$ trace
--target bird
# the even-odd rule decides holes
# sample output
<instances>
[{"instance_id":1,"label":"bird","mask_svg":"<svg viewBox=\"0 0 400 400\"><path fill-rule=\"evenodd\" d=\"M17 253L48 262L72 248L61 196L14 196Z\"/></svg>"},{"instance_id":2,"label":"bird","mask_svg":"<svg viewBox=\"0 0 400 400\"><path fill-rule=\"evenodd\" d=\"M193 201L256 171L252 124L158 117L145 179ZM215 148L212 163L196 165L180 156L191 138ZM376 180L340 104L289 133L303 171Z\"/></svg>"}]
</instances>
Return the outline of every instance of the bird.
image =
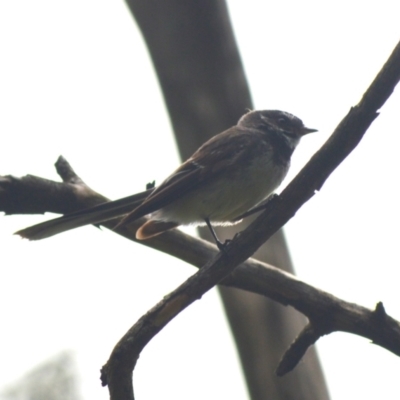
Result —
<instances>
[{"instance_id":1,"label":"bird","mask_svg":"<svg viewBox=\"0 0 400 400\"><path fill-rule=\"evenodd\" d=\"M282 182L289 169L292 154L304 135L318 131L315 129L307 128L299 118L287 112L278 110L256 110L248 112L241 117L236 125L214 136L205 143L158 186L138 194L72 213L21 230L15 233L30 240L40 240L88 224L95 224L124 215L123 219L113 229L118 230L144 216L150 216L136 231L136 239L145 240L182 225L208 226L219 249L224 249L224 243L220 242L213 229L214 225L232 225L240 222L243 215L249 214L273 194Z\"/></svg>"}]
</instances>

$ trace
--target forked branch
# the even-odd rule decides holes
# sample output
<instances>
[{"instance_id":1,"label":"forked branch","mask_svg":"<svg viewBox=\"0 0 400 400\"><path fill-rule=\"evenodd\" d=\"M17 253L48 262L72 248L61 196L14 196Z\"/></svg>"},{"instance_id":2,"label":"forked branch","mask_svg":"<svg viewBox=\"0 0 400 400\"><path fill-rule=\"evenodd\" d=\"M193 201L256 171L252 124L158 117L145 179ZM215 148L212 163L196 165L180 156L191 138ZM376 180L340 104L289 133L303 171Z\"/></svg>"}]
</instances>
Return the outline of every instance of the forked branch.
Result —
<instances>
[{"instance_id":1,"label":"forked branch","mask_svg":"<svg viewBox=\"0 0 400 400\"><path fill-rule=\"evenodd\" d=\"M365 337L400 356L400 324L385 313L381 304L373 311L345 302L314 288L279 270L248 259L266 240L292 217L300 207L318 191L332 172L357 145L400 79L400 42L389 59L367 91L358 105L352 108L323 147L319 150L280 196L269 202L265 210L249 227L234 238L225 254L218 254L210 261L215 252L213 246L178 232L171 232L144 243L165 251L173 241L183 245L181 249L171 248L167 251L200 267L205 257L209 260L198 272L159 303L136 323L117 344L102 371L102 381L109 386L111 399L133 399L132 372L142 349L169 321L213 286L220 282L264 294L283 304L289 304L308 316L310 322L285 355L277 371L280 376L293 368L309 346L322 335L338 330L357 334ZM0 182L0 208L3 199L10 196L11 178L5 176ZM97 195L92 192L89 196L91 204L96 203ZM130 236L134 231L135 227L125 230L124 235ZM81 181L71 185L84 185ZM13 213L23 213L22 209Z\"/></svg>"}]
</instances>

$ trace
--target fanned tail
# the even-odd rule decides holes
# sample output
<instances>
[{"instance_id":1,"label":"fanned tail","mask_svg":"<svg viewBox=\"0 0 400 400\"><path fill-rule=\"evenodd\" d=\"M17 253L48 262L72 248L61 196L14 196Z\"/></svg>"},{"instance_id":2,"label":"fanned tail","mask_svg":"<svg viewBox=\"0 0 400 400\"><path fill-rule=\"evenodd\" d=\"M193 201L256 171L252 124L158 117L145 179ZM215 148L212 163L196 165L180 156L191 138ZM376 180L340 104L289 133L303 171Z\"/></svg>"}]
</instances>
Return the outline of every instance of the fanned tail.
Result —
<instances>
[{"instance_id":1,"label":"fanned tail","mask_svg":"<svg viewBox=\"0 0 400 400\"><path fill-rule=\"evenodd\" d=\"M153 190L149 190L119 200L107 202L99 205L62 216L21 230L14 234L30 240L39 240L44 239L69 230L91 224L96 224L119 217L128 213L140 205L143 201Z\"/></svg>"}]
</instances>

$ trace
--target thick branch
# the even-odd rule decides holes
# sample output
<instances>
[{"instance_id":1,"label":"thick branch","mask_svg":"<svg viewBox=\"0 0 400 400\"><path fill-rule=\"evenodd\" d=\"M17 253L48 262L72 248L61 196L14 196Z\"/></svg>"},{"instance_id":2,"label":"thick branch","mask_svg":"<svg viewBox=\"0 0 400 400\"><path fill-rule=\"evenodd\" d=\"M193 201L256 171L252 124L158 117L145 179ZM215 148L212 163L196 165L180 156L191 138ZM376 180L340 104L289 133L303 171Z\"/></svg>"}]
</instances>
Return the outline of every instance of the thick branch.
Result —
<instances>
[{"instance_id":1,"label":"thick branch","mask_svg":"<svg viewBox=\"0 0 400 400\"><path fill-rule=\"evenodd\" d=\"M4 176L0 176L0 211L4 211L6 215L19 214L42 214L49 212L65 214L81 209L90 207L109 200L107 198L95 192L82 181L76 174L70 165L63 157L59 157L55 165L57 171L64 183L61 183L30 175L19 178L10 175Z\"/></svg>"},{"instance_id":2,"label":"thick branch","mask_svg":"<svg viewBox=\"0 0 400 400\"><path fill-rule=\"evenodd\" d=\"M113 399L124 398L118 396L120 387L131 391L131 373L141 350L149 340L179 312L226 276L233 271L234 267L248 258L257 248L294 215L298 208L319 190L329 175L358 144L368 127L376 117L379 109L390 95L400 78L400 43L382 70L357 106L353 108L340 124L326 144L321 148L280 196L269 203L267 209L253 224L234 239L228 249L228 255L218 254L215 260L208 262L201 270L168 296L135 324L117 345L103 371L104 382L109 384ZM282 272L264 266L253 269L252 274L261 275L260 268L275 276L275 280L267 295L285 304L291 304L309 317L313 328L311 337L308 330L301 335L288 354L299 354L316 339L315 330L322 334L338 330L355 333L367 337L400 356L400 324L385 314L381 305L373 312L352 304L341 301L325 293L313 288ZM283 373L292 368L293 362L288 362L286 357L278 372ZM234 279L241 273L241 268L237 268L224 282ZM254 287L258 285L251 279L244 284ZM263 281L264 290L271 282ZM245 269L245 274L248 278L251 274ZM130 234L129 228L125 233Z\"/></svg>"},{"instance_id":3,"label":"thick branch","mask_svg":"<svg viewBox=\"0 0 400 400\"><path fill-rule=\"evenodd\" d=\"M333 171L357 145L372 122L376 118L378 110L393 91L400 78L400 42L392 55L357 106L353 108L340 124L326 144L317 153L282 193L283 194L268 203L267 208L249 227L234 238L227 250L227 254L221 253L213 260L209 262L183 284L166 297L136 323L118 343L102 372L103 384L108 384L112 399L120 399L133 398L131 375L140 353L146 344L175 316L234 270L236 266L248 258L278 229L286 223L305 202L311 198L316 191L320 189L325 181ZM309 345L313 342L306 339L305 343Z\"/></svg>"},{"instance_id":4,"label":"thick branch","mask_svg":"<svg viewBox=\"0 0 400 400\"><path fill-rule=\"evenodd\" d=\"M319 333L318 337L329 332L342 331L360 335L387 349L395 354L400 355L400 330L399 323L385 314L382 307L378 307L380 314L354 304L346 302L307 284L275 267L251 259L240 265L227 277L220 284L231 287L235 287L266 296L284 305L290 305L308 317L318 329ZM218 253L215 246L206 241L192 237L175 229L149 241L139 243L147 245L181 259L199 268ZM299 350L300 346L305 341L299 340L302 342L289 350L278 370L279 374L287 372L299 361L298 354L306 352L304 346ZM9 196L13 197L22 190L29 196L31 188L31 181L25 179L19 180L15 178L14 183L21 186L15 191L8 184L5 188ZM88 204L104 201L104 196L96 195L93 190L88 190L81 180L79 192L88 194L82 198L87 200ZM36 178L40 188L45 189L42 193L44 199L52 196L52 187L56 184L61 186L66 184ZM57 212L64 208L63 199L60 195L55 202ZM134 240L134 226L129 231L125 233L127 238ZM62 158L57 163L57 169L61 164L65 166L69 164ZM75 198L73 210L78 209L79 200ZM66 186L63 190L69 190L71 186ZM114 222L109 223L110 227L114 226ZM47 211L43 209L38 212Z\"/></svg>"}]
</instances>

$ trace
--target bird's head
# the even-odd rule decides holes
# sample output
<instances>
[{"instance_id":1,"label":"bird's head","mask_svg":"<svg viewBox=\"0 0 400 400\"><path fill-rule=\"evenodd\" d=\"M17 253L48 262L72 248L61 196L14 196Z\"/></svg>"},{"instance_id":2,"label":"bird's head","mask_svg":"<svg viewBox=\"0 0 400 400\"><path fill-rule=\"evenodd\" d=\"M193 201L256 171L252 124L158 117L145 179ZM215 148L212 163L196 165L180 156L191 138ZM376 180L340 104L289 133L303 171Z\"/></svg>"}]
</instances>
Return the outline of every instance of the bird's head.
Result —
<instances>
[{"instance_id":1,"label":"bird's head","mask_svg":"<svg viewBox=\"0 0 400 400\"><path fill-rule=\"evenodd\" d=\"M276 131L283 134L292 140L298 140L303 136L309 133L316 132L316 129L307 128L299 118L287 112L276 110L264 110L260 111L251 111L244 115L238 122L238 126L249 128L262 129L260 130Z\"/></svg>"}]
</instances>

